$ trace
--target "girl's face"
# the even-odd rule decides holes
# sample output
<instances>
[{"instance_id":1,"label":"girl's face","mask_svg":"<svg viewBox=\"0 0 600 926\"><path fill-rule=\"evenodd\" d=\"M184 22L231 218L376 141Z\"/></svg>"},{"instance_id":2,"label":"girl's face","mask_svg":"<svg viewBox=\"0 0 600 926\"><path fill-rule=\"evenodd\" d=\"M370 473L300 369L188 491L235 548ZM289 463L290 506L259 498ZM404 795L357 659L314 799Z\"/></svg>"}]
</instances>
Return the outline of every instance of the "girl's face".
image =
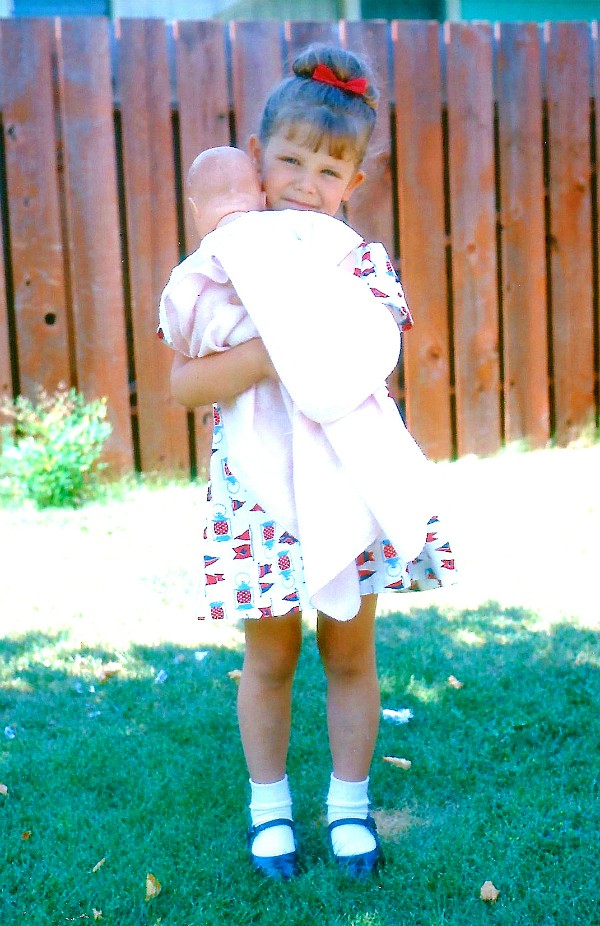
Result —
<instances>
[{"instance_id":1,"label":"girl's face","mask_svg":"<svg viewBox=\"0 0 600 926\"><path fill-rule=\"evenodd\" d=\"M296 140L289 140L283 131L272 136L264 147L256 136L252 136L249 143L250 153L262 178L268 208L275 210L292 209L317 211L332 216L336 215L341 203L349 199L352 193L364 178L364 174L356 169L355 162L350 157L338 158L331 156L326 142L316 152Z\"/></svg>"}]
</instances>

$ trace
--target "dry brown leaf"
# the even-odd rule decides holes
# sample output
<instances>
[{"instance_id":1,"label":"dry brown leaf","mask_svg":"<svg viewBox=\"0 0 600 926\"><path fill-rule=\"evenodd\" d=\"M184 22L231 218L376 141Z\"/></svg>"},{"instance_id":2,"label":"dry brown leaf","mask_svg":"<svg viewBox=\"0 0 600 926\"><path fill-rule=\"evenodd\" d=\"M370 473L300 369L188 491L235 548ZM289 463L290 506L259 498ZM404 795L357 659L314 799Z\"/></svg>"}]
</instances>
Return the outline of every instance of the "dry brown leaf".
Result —
<instances>
[{"instance_id":1,"label":"dry brown leaf","mask_svg":"<svg viewBox=\"0 0 600 926\"><path fill-rule=\"evenodd\" d=\"M32 830L28 830L23 832L22 831L21 838L23 841L27 841L31 838L32 834Z\"/></svg>"},{"instance_id":2,"label":"dry brown leaf","mask_svg":"<svg viewBox=\"0 0 600 926\"><path fill-rule=\"evenodd\" d=\"M498 897L500 892L494 885L492 881L489 880L485 881L480 890L480 896L483 901L488 902L495 902Z\"/></svg>"},{"instance_id":3,"label":"dry brown leaf","mask_svg":"<svg viewBox=\"0 0 600 926\"><path fill-rule=\"evenodd\" d=\"M102 910L97 909L93 907L93 916L95 921L102 919L103 914Z\"/></svg>"},{"instance_id":4,"label":"dry brown leaf","mask_svg":"<svg viewBox=\"0 0 600 926\"><path fill-rule=\"evenodd\" d=\"M458 690L464 687L464 683L460 681L454 676L450 675L448 678L448 684L453 688Z\"/></svg>"},{"instance_id":5,"label":"dry brown leaf","mask_svg":"<svg viewBox=\"0 0 600 926\"><path fill-rule=\"evenodd\" d=\"M241 677L241 670L237 669L235 669L228 672L228 677L235 681L238 685Z\"/></svg>"},{"instance_id":6,"label":"dry brown leaf","mask_svg":"<svg viewBox=\"0 0 600 926\"><path fill-rule=\"evenodd\" d=\"M410 760L403 758L391 756L384 756L383 761L392 765L406 770L410 769L412 764Z\"/></svg>"},{"instance_id":7,"label":"dry brown leaf","mask_svg":"<svg viewBox=\"0 0 600 926\"><path fill-rule=\"evenodd\" d=\"M146 902L159 895L161 891L162 887L160 883L152 873L148 873L146 877L146 894L145 898Z\"/></svg>"},{"instance_id":8,"label":"dry brown leaf","mask_svg":"<svg viewBox=\"0 0 600 926\"><path fill-rule=\"evenodd\" d=\"M92 869L92 873L96 873L105 863L106 861L106 857L103 857Z\"/></svg>"},{"instance_id":9,"label":"dry brown leaf","mask_svg":"<svg viewBox=\"0 0 600 926\"><path fill-rule=\"evenodd\" d=\"M8 787L4 784L0 783L0 795L7 796L8 794Z\"/></svg>"},{"instance_id":10,"label":"dry brown leaf","mask_svg":"<svg viewBox=\"0 0 600 926\"><path fill-rule=\"evenodd\" d=\"M119 673L122 669L122 665L117 662L112 662L101 666L99 672L98 679L101 684L105 683L110 678Z\"/></svg>"}]
</instances>

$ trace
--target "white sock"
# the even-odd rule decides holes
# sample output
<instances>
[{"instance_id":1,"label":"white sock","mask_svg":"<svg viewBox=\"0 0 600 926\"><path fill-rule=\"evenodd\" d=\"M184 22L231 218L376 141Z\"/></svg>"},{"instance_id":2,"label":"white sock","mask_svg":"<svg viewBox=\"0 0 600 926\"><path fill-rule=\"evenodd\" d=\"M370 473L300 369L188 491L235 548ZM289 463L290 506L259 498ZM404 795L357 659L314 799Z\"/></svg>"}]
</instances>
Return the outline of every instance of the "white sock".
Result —
<instances>
[{"instance_id":1,"label":"white sock","mask_svg":"<svg viewBox=\"0 0 600 926\"><path fill-rule=\"evenodd\" d=\"M332 773L327 801L328 824L349 817L366 819L368 815L369 803L368 793L369 777L362 781L346 781L337 779ZM376 842L371 832L366 828L356 824L346 824L335 828L331 832L331 838L334 854L339 857L364 854L376 848Z\"/></svg>"},{"instance_id":2,"label":"white sock","mask_svg":"<svg viewBox=\"0 0 600 926\"><path fill-rule=\"evenodd\" d=\"M280 818L292 820L292 803L287 774L282 780L268 784L256 783L250 779L251 793L250 813L253 826ZM259 857L272 857L293 852L296 848L292 831L288 826L280 825L265 830L257 835L252 846L252 853Z\"/></svg>"}]
</instances>

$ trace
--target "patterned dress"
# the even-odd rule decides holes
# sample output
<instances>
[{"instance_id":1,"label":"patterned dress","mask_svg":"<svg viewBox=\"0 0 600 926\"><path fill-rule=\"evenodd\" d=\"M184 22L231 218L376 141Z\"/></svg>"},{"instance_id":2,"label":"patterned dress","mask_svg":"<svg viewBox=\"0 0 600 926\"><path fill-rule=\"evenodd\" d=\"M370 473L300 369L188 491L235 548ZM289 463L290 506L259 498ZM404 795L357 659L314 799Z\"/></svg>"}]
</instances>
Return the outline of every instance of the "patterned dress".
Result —
<instances>
[{"instance_id":1,"label":"patterned dress","mask_svg":"<svg viewBox=\"0 0 600 926\"><path fill-rule=\"evenodd\" d=\"M227 437L221 418L219 406L215 404L212 450L207 498L207 521L203 534L204 574L204 606L200 608L200 619L266 618L301 612L310 608L304 578L301 544L269 515L246 490L230 467ZM435 514L431 517L423 553L414 561L408 564L401 562L388 538L382 536L358 557L356 563L362 594L378 593L385 590L419 591L455 582L454 559L448 538L439 535L439 523ZM382 244L363 244L356 249L355 275L364 279L375 296L382 299L390 309L401 331L410 329L413 323L400 282Z\"/></svg>"}]
</instances>

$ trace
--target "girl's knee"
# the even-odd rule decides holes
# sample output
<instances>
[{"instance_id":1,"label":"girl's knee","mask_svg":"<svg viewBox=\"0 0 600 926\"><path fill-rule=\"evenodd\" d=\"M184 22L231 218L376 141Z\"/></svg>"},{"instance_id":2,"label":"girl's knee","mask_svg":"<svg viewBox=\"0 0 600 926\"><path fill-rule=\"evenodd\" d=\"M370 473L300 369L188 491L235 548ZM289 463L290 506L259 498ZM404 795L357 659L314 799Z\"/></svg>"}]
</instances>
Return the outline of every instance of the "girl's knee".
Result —
<instances>
[{"instance_id":1,"label":"girl's knee","mask_svg":"<svg viewBox=\"0 0 600 926\"><path fill-rule=\"evenodd\" d=\"M244 670L258 676L265 682L275 685L287 683L293 678L299 657L301 645L301 629L300 622L285 622L275 623L279 619L274 619L265 620L256 623L262 626L246 628L246 646L244 662Z\"/></svg>"},{"instance_id":2,"label":"girl's knee","mask_svg":"<svg viewBox=\"0 0 600 926\"><path fill-rule=\"evenodd\" d=\"M374 608L373 601L365 601L357 617L347 623L343 623L324 617L320 617L317 628L317 639L320 656L326 673L330 678L335 677L352 678L372 673L375 665Z\"/></svg>"},{"instance_id":3,"label":"girl's knee","mask_svg":"<svg viewBox=\"0 0 600 926\"><path fill-rule=\"evenodd\" d=\"M319 651L327 677L350 678L362 676L371 672L375 664L375 648L373 639L361 637L356 639L352 634L346 637L342 634L329 635L325 633L320 635L318 639Z\"/></svg>"},{"instance_id":4,"label":"girl's knee","mask_svg":"<svg viewBox=\"0 0 600 926\"><path fill-rule=\"evenodd\" d=\"M319 649L325 673L329 679L333 678L350 680L356 678L360 678L370 674L374 671L375 661L374 649L364 649L356 647L348 647L341 649L331 649L322 645Z\"/></svg>"}]
</instances>

